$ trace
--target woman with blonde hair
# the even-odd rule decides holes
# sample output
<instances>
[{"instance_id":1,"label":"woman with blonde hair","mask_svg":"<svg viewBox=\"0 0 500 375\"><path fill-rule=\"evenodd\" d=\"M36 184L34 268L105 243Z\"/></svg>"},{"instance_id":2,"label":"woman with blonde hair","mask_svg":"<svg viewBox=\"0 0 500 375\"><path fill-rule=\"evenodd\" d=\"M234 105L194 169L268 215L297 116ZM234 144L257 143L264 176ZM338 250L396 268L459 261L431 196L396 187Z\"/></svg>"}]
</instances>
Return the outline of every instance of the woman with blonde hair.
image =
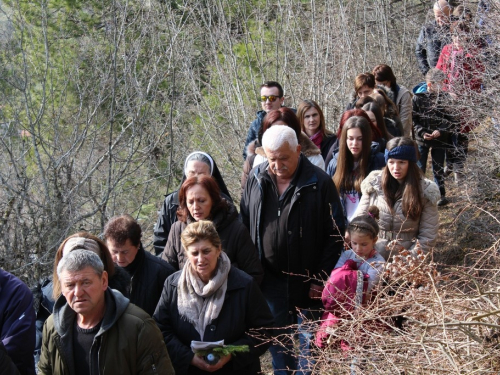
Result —
<instances>
[{"instance_id":1,"label":"woman with blonde hair","mask_svg":"<svg viewBox=\"0 0 500 375\"><path fill-rule=\"evenodd\" d=\"M219 374L256 374L261 372L259 357L267 350L269 344L256 337L263 334L262 328L273 327L273 318L266 301L257 285L249 275L232 266L213 223L207 220L201 220L188 224L181 235L182 246L187 261L181 271L175 273L167 278L161 297L153 317L161 331L177 374L202 374L215 371ZM219 342L218 346L225 345L247 346L248 350L235 355L229 354L211 358L197 353L192 343L197 341L215 343Z\"/></svg>"}]
</instances>

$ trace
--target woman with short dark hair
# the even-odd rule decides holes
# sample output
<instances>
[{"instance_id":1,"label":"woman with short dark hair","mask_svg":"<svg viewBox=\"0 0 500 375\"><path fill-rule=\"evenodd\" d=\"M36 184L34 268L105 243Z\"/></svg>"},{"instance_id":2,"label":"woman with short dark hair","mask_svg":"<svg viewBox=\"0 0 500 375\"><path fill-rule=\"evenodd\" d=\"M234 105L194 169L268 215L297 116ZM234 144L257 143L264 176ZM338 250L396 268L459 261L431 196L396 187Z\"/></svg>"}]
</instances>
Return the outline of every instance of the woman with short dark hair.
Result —
<instances>
[{"instance_id":1,"label":"woman with short dark hair","mask_svg":"<svg viewBox=\"0 0 500 375\"><path fill-rule=\"evenodd\" d=\"M385 64L379 64L373 68L373 73L377 85L382 86L387 89L389 97L397 107L404 132L404 136L411 137L412 121L412 96L409 90L404 87L397 84L395 76L391 67Z\"/></svg>"}]
</instances>

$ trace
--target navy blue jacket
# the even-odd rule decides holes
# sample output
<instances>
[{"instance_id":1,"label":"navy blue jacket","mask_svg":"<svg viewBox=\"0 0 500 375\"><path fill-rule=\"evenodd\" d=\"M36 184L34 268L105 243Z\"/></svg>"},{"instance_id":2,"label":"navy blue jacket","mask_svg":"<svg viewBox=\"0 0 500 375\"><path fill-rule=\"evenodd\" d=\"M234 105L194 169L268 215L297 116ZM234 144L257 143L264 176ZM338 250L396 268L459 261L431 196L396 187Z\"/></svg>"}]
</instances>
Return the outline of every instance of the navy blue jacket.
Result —
<instances>
[{"instance_id":1,"label":"navy blue jacket","mask_svg":"<svg viewBox=\"0 0 500 375\"><path fill-rule=\"evenodd\" d=\"M33 307L33 297L31 291L21 280L0 268L0 338L10 359L17 367L21 375L35 375L35 369L33 352L35 348L35 311Z\"/></svg>"},{"instance_id":2,"label":"navy blue jacket","mask_svg":"<svg viewBox=\"0 0 500 375\"><path fill-rule=\"evenodd\" d=\"M263 118L266 116L267 112L261 110L257 112L257 119L253 120L248 131L247 136L243 150L243 156L244 160L246 160L247 154L247 147L250 143L258 138L259 130L261 129L262 123Z\"/></svg>"}]
</instances>

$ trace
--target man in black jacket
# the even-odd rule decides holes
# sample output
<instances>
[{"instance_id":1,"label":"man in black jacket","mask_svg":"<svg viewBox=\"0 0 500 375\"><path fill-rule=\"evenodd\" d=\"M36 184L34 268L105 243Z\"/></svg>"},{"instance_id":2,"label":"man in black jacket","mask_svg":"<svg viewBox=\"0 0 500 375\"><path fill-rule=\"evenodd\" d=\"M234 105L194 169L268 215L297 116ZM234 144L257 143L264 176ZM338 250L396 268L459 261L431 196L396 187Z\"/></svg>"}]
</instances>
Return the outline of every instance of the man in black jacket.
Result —
<instances>
[{"instance_id":1,"label":"man in black jacket","mask_svg":"<svg viewBox=\"0 0 500 375\"><path fill-rule=\"evenodd\" d=\"M138 306L152 316L160 298L164 283L167 277L175 272L174 268L166 262L154 256L143 248L141 241L142 231L140 225L129 215L122 215L111 219L107 224L104 231L104 238L113 258L113 262L126 270L131 276L131 280L129 293L131 302Z\"/></svg>"},{"instance_id":2,"label":"man in black jacket","mask_svg":"<svg viewBox=\"0 0 500 375\"><path fill-rule=\"evenodd\" d=\"M332 180L325 172L312 164L301 153L295 133L289 126L275 125L266 131L263 137L263 145L268 161L259 165L250 172L241 202L241 215L260 254L264 268L265 275L261 288L275 319L276 327L286 327L294 323L298 308L307 309L319 304L323 287L322 279L327 278L339 258L343 243L340 234L344 233L345 226L339 197ZM284 342L282 346L274 345L270 348L273 358L273 366L276 374L286 374L298 369L291 342ZM312 371L308 362L310 333L303 331L299 328L301 355L298 365L305 372ZM299 317L299 326L303 320Z\"/></svg>"},{"instance_id":3,"label":"man in black jacket","mask_svg":"<svg viewBox=\"0 0 500 375\"><path fill-rule=\"evenodd\" d=\"M412 116L415 136L420 155L418 165L425 175L429 151L431 155L434 180L440 189L441 198L436 205L443 206L449 202L446 196L444 177L444 163L446 150L452 146L451 136L458 126L459 122L457 118L453 114L452 100L450 95L442 90L446 75L440 70L434 68L429 70L426 76L427 92L416 93L413 98L413 114Z\"/></svg>"},{"instance_id":4,"label":"man in black jacket","mask_svg":"<svg viewBox=\"0 0 500 375\"><path fill-rule=\"evenodd\" d=\"M450 28L449 30L452 8L446 0L437 0L433 7L434 21L424 25L421 30L418 38L415 51L420 70L424 76L428 71L430 69L435 67L439 58L442 48L447 44L451 43Z\"/></svg>"}]
</instances>

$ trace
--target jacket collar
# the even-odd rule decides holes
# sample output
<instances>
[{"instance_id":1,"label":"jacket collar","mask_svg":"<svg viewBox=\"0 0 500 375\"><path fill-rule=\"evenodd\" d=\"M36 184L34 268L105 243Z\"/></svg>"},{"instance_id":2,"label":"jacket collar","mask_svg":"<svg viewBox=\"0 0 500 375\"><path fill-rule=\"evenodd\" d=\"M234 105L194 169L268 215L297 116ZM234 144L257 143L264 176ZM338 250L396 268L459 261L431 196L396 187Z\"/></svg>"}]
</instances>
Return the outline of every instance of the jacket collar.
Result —
<instances>
[{"instance_id":1,"label":"jacket collar","mask_svg":"<svg viewBox=\"0 0 500 375\"><path fill-rule=\"evenodd\" d=\"M302 187L317 183L318 179L315 169L311 162L301 153L299 160L298 169L293 179L293 183L296 191L301 189ZM254 173L257 180L261 183L262 179L265 178L265 174L267 173L267 169L269 165L268 161L260 164L254 169Z\"/></svg>"}]
</instances>

